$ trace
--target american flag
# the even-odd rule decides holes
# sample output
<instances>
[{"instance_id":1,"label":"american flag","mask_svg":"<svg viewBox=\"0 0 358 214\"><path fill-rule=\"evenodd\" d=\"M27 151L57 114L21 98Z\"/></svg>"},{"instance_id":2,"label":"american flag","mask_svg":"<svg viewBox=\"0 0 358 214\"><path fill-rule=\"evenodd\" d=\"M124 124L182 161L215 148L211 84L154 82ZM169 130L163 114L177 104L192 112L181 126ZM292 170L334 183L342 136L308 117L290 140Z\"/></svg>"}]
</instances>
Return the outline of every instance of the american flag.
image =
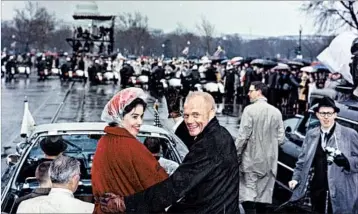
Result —
<instances>
[{"instance_id":1,"label":"american flag","mask_svg":"<svg viewBox=\"0 0 358 214\"><path fill-rule=\"evenodd\" d=\"M220 47L222 46L218 46L216 51L214 52L213 56L218 57L219 57L220 53L224 52L224 50Z\"/></svg>"},{"instance_id":2,"label":"american flag","mask_svg":"<svg viewBox=\"0 0 358 214\"><path fill-rule=\"evenodd\" d=\"M185 47L185 48L182 52L183 55L188 55L189 51L189 47Z\"/></svg>"}]
</instances>

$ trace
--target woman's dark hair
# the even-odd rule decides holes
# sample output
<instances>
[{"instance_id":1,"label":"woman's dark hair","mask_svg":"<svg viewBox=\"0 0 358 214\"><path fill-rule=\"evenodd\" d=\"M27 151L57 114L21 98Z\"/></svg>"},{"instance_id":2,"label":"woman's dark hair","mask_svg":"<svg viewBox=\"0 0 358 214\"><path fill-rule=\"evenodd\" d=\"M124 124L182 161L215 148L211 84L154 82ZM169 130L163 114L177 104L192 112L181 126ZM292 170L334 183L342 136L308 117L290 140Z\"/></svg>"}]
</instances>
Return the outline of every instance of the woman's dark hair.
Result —
<instances>
[{"instance_id":1,"label":"woman's dark hair","mask_svg":"<svg viewBox=\"0 0 358 214\"><path fill-rule=\"evenodd\" d=\"M144 100L140 98L137 98L135 99L128 105L124 108L122 116L124 117L124 116L130 112L138 105L142 105L143 107L143 111L147 110L146 109L147 104L146 104ZM114 127L118 126L118 123L114 122L111 122L110 121L109 126Z\"/></svg>"},{"instance_id":2,"label":"woman's dark hair","mask_svg":"<svg viewBox=\"0 0 358 214\"><path fill-rule=\"evenodd\" d=\"M143 111L147 110L146 109L147 104L146 104L144 100L140 98L137 98L135 99L128 105L124 108L123 113L123 117L130 112L136 107L138 106L136 105L142 105L143 107Z\"/></svg>"}]
</instances>

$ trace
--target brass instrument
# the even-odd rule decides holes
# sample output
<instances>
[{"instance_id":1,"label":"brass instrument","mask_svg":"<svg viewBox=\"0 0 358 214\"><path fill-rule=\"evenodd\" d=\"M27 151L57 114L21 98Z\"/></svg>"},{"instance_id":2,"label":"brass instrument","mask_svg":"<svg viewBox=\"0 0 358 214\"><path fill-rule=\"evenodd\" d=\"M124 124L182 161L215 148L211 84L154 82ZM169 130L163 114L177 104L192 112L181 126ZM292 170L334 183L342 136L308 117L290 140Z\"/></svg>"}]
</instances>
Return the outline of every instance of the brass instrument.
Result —
<instances>
[{"instance_id":1,"label":"brass instrument","mask_svg":"<svg viewBox=\"0 0 358 214\"><path fill-rule=\"evenodd\" d=\"M301 100L305 101L307 96L307 93L305 93L307 82L309 78L307 74L305 73L304 72L301 78L300 86L302 86L299 89L299 100Z\"/></svg>"}]
</instances>

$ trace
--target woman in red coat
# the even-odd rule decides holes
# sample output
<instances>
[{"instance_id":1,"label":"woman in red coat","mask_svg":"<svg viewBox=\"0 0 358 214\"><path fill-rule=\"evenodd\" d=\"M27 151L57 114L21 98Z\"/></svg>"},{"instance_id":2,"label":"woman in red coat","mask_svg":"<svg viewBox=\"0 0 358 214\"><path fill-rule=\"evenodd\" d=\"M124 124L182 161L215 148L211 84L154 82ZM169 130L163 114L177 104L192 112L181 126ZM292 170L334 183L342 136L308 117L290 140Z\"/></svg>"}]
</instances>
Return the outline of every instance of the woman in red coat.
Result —
<instances>
[{"instance_id":1,"label":"woman in red coat","mask_svg":"<svg viewBox=\"0 0 358 214\"><path fill-rule=\"evenodd\" d=\"M106 105L102 113L101 119L110 124L104 130L106 134L99 140L94 157L92 168L92 184L93 194L96 200L94 213L103 213L99 205L99 197L108 192L123 196L127 196L146 189L166 179L168 176L164 169L160 166L158 162L142 143L135 139L143 122L143 117L146 106L145 100L146 96L143 90L138 88L127 88L117 93Z\"/></svg>"}]
</instances>

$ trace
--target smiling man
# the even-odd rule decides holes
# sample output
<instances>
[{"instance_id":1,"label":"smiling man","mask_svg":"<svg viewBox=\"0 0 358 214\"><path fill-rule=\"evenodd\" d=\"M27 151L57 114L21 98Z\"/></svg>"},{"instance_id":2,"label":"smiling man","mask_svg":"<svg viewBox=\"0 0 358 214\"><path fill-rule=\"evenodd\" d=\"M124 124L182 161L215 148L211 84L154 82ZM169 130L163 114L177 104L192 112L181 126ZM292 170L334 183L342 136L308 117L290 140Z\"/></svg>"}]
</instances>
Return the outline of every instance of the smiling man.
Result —
<instances>
[{"instance_id":1,"label":"smiling man","mask_svg":"<svg viewBox=\"0 0 358 214\"><path fill-rule=\"evenodd\" d=\"M107 194L101 199L102 203L101 209L106 212L121 212L152 213L159 212L171 205L168 211L170 213L239 213L239 180L238 178L239 168L234 140L226 129L220 125L215 115L215 102L213 98L210 94L202 92L192 92L188 96L184 105L184 119L190 135L194 137L194 141L189 148L189 152L183 162L169 178L139 193L125 197L116 196L112 194Z\"/></svg>"},{"instance_id":2,"label":"smiling man","mask_svg":"<svg viewBox=\"0 0 358 214\"><path fill-rule=\"evenodd\" d=\"M289 183L289 187L294 190L292 196L291 201L295 201L299 200L305 196L306 184L310 185L310 194L313 211L316 213L355 213L356 210L354 206L355 201L358 200L358 133L352 129L341 125L335 121L340 110L331 98L323 97L318 103L314 110L320 122L320 127L313 128L308 131L302 146L302 150L295 167L292 179ZM313 178L309 180L311 167L313 170ZM337 151L333 155L331 151Z\"/></svg>"}]
</instances>

